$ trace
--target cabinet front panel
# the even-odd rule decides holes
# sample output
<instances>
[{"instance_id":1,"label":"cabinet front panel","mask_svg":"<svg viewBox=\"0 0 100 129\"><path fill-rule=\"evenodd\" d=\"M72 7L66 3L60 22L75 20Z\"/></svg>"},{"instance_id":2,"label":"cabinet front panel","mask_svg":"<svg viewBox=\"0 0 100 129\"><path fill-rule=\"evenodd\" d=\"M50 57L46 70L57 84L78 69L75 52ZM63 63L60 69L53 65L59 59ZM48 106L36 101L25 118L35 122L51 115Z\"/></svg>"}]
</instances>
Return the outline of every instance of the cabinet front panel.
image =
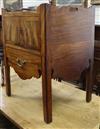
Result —
<instances>
[{"instance_id":1,"label":"cabinet front panel","mask_svg":"<svg viewBox=\"0 0 100 129\"><path fill-rule=\"evenodd\" d=\"M19 16L14 15L16 16L7 16L6 15L4 24L5 32L6 32L5 37L6 43L12 44L13 45L17 45L24 48L30 49L34 49L39 50L40 48L40 24L39 17L37 16L24 16L24 14Z\"/></svg>"}]
</instances>

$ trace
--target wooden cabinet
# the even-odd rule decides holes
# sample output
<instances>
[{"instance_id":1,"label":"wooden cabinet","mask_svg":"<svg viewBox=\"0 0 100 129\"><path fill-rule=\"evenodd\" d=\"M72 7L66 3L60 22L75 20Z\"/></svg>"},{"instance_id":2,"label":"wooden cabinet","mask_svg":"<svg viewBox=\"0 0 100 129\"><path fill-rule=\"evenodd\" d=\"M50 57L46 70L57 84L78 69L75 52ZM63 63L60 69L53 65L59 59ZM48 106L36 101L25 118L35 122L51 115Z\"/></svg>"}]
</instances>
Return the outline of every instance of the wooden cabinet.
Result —
<instances>
[{"instance_id":1,"label":"wooden cabinet","mask_svg":"<svg viewBox=\"0 0 100 129\"><path fill-rule=\"evenodd\" d=\"M9 12L5 10L3 12L3 28L4 38L5 60L5 64L6 68L5 72L6 78L6 91L8 96L12 95L11 94L10 77L10 66L12 66L18 75L23 79L28 79L32 77L39 78L42 74L42 82L44 115L44 119L46 123L50 123L52 120L52 96L51 79L58 79L67 81L72 80L79 79L81 75L84 71L86 80L87 88L87 94L86 99L88 103L91 99L91 94L92 86L91 82L92 76L93 61L94 41L94 10L92 7L88 8L84 8L83 6L63 6L61 7L48 4L42 4L34 11L13 11Z\"/></svg>"}]
</instances>

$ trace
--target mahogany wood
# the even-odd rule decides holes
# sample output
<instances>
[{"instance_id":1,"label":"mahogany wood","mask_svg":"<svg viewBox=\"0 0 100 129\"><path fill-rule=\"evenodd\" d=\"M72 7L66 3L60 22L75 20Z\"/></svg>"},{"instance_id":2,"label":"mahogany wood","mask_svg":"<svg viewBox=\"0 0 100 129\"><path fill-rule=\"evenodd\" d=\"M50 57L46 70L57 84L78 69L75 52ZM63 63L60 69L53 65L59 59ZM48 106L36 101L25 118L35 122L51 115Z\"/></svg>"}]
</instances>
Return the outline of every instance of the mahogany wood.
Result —
<instances>
[{"instance_id":1,"label":"mahogany wood","mask_svg":"<svg viewBox=\"0 0 100 129\"><path fill-rule=\"evenodd\" d=\"M78 6L72 7L67 7L58 8L54 6L49 6L51 7L47 7L47 18L46 20L48 21L46 25L47 36L48 54L49 58L51 59L53 72L53 78L58 78L58 77L64 80L74 80L79 78L81 74L82 71L89 67L89 60L93 60L93 54L94 40L93 42L94 36L94 24L93 13L94 15L92 8L88 9L81 7L76 7ZM91 51L87 51L90 49L91 49ZM59 60L59 64L58 62Z\"/></svg>"},{"instance_id":2,"label":"mahogany wood","mask_svg":"<svg viewBox=\"0 0 100 129\"><path fill-rule=\"evenodd\" d=\"M9 68L11 65L22 79L28 79L34 76L34 77L39 78L42 74L42 86L44 114L44 119L46 123L50 123L52 120L52 97L51 78L55 79L62 80L66 81L79 79L84 70L85 71L86 91L86 100L88 103L91 99L92 91L92 76L94 48L94 7L86 8L82 6L71 6L73 7L65 6L61 7L48 4L43 4L38 7L36 11L25 11L7 12L5 9L3 12L3 32L5 53L5 61L6 89L7 95L10 96L11 94L10 76L10 72Z\"/></svg>"},{"instance_id":3,"label":"mahogany wood","mask_svg":"<svg viewBox=\"0 0 100 129\"><path fill-rule=\"evenodd\" d=\"M42 87L43 99L44 115L44 119L46 123L50 123L52 120L52 95L51 91L52 93L51 86L51 78L52 80L51 71L51 66L50 61L48 55L47 47L46 34L46 23L47 25L46 18L46 6L44 5L42 6L41 7L41 44L42 42L41 46L41 50L42 62L42 70L41 68L42 72Z\"/></svg>"}]
</instances>

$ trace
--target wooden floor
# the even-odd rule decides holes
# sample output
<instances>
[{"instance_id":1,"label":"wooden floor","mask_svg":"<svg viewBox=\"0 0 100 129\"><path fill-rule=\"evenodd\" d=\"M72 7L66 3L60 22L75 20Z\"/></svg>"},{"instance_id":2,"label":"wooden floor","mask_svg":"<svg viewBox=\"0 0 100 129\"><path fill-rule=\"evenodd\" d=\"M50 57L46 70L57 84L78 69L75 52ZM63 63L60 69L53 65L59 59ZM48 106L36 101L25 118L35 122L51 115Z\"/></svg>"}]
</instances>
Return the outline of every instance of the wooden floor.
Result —
<instances>
[{"instance_id":1,"label":"wooden floor","mask_svg":"<svg viewBox=\"0 0 100 129\"><path fill-rule=\"evenodd\" d=\"M33 79L25 81L21 80L13 71L11 76L12 84L12 97L7 97L5 94L5 88L1 88L0 91L0 108L1 112L11 120L17 124L22 128L25 129L99 129L100 117L100 97L93 95L93 99L91 103L86 103L85 100L85 92L80 90L76 88L71 84L67 83L66 84L62 83L58 83L57 81L52 80L53 86L53 122L50 124L45 124L43 120L42 98L42 96L41 79L37 80L33 78Z\"/></svg>"}]
</instances>

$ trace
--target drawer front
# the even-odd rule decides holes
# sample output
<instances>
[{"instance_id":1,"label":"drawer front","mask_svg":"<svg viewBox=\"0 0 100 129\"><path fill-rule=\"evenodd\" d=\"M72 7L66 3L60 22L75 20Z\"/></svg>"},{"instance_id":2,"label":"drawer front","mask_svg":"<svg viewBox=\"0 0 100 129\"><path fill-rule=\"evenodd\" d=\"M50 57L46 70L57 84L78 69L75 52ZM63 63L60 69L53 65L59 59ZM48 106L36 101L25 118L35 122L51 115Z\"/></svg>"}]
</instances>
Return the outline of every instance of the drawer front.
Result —
<instances>
[{"instance_id":1,"label":"drawer front","mask_svg":"<svg viewBox=\"0 0 100 129\"><path fill-rule=\"evenodd\" d=\"M39 72L41 69L41 57L39 52L37 51L33 51L27 50L22 48L22 49L19 47L13 47L7 46L6 49L6 53L8 61L10 66L12 66L18 75L23 79L28 79L34 76L34 77L39 78L40 76L40 72Z\"/></svg>"}]
</instances>

